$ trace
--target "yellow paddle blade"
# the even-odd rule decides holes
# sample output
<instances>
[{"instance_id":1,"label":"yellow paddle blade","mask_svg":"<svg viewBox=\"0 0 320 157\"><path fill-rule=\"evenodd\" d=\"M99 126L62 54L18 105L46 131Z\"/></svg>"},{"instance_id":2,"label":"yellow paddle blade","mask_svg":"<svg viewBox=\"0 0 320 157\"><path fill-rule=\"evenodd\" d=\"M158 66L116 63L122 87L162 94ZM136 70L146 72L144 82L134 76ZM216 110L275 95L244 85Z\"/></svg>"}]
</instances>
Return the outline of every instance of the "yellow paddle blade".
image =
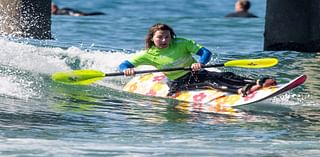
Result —
<instances>
[{"instance_id":1,"label":"yellow paddle blade","mask_svg":"<svg viewBox=\"0 0 320 157\"><path fill-rule=\"evenodd\" d=\"M261 59L251 59L239 60L235 60L229 61L223 64L225 65L223 66L243 67L241 68L264 68L273 66L277 64L278 63L278 59L274 58L265 58Z\"/></svg>"},{"instance_id":2,"label":"yellow paddle blade","mask_svg":"<svg viewBox=\"0 0 320 157\"><path fill-rule=\"evenodd\" d=\"M65 72L58 72L53 74L52 77L53 80L60 83L76 85L87 85L99 80L100 80L105 77L105 74L103 72L94 70L73 70L75 71Z\"/></svg>"}]
</instances>

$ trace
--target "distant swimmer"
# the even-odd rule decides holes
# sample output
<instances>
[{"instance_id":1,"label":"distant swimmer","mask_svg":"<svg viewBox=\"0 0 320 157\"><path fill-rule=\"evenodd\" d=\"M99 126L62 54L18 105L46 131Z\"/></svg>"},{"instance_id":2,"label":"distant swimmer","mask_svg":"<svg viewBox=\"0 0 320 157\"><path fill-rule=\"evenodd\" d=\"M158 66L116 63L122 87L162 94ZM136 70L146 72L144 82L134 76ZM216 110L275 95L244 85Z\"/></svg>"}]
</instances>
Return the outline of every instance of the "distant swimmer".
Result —
<instances>
[{"instance_id":1,"label":"distant swimmer","mask_svg":"<svg viewBox=\"0 0 320 157\"><path fill-rule=\"evenodd\" d=\"M101 12L95 12L87 13L76 10L69 8L61 8L60 10L56 4L52 3L51 6L51 14L54 15L62 15L79 16L86 16L101 15L105 15L105 13Z\"/></svg>"},{"instance_id":2,"label":"distant swimmer","mask_svg":"<svg viewBox=\"0 0 320 157\"><path fill-rule=\"evenodd\" d=\"M225 16L226 17L234 17L251 18L256 18L257 16L249 12L249 10L251 6L251 4L249 0L238 0L235 4L235 12L230 13Z\"/></svg>"}]
</instances>

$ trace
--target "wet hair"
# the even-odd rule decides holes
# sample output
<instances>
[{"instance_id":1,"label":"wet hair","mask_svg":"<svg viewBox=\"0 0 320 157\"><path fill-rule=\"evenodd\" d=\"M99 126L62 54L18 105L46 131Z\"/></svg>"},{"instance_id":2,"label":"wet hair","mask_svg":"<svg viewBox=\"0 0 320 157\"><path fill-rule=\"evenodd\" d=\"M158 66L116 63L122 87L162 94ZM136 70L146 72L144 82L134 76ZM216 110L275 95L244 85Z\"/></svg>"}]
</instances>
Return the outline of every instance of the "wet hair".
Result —
<instances>
[{"instance_id":1,"label":"wet hair","mask_svg":"<svg viewBox=\"0 0 320 157\"><path fill-rule=\"evenodd\" d=\"M51 12L52 14L56 14L57 13L59 9L57 5L56 4L52 2L51 5Z\"/></svg>"},{"instance_id":2,"label":"wet hair","mask_svg":"<svg viewBox=\"0 0 320 157\"><path fill-rule=\"evenodd\" d=\"M250 1L246 0L240 0L238 1L241 7L245 10L249 10L249 9L251 5Z\"/></svg>"},{"instance_id":3,"label":"wet hair","mask_svg":"<svg viewBox=\"0 0 320 157\"><path fill-rule=\"evenodd\" d=\"M145 38L145 48L146 50L152 47L154 44L152 40L153 37L156 31L160 30L165 31L163 30L168 30L170 33L172 39L176 37L176 35L172 28L169 26L165 24L161 23L156 23L158 24L154 24L149 30L146 37Z\"/></svg>"}]
</instances>

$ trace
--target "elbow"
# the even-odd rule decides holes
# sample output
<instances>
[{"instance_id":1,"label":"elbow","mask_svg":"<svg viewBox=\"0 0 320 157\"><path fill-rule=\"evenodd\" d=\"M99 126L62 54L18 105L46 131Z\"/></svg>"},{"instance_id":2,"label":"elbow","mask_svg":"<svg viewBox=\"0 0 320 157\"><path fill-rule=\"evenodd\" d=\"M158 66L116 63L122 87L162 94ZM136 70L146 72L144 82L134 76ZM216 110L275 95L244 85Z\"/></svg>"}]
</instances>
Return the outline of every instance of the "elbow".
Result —
<instances>
[{"instance_id":1,"label":"elbow","mask_svg":"<svg viewBox=\"0 0 320 157\"><path fill-rule=\"evenodd\" d=\"M204 47L202 47L198 52L197 54L200 56L200 60L198 61L202 64L205 64L209 62L211 60L212 54L209 50Z\"/></svg>"}]
</instances>

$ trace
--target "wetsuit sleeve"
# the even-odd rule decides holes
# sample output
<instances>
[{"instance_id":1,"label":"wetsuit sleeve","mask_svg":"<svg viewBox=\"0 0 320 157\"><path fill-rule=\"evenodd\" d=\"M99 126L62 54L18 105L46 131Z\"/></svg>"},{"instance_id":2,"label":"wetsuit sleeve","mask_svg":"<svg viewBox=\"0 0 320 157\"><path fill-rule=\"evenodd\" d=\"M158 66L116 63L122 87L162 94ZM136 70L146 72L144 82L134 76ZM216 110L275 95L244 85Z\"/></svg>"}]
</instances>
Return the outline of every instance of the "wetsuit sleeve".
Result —
<instances>
[{"instance_id":1,"label":"wetsuit sleeve","mask_svg":"<svg viewBox=\"0 0 320 157\"><path fill-rule=\"evenodd\" d=\"M119 71L121 71L121 72L129 68L133 68L135 66L127 60L123 61L118 67Z\"/></svg>"},{"instance_id":2,"label":"wetsuit sleeve","mask_svg":"<svg viewBox=\"0 0 320 157\"><path fill-rule=\"evenodd\" d=\"M209 50L204 47L202 47L196 54L200 56L199 63L204 64L206 64L210 61L212 54Z\"/></svg>"}]
</instances>

